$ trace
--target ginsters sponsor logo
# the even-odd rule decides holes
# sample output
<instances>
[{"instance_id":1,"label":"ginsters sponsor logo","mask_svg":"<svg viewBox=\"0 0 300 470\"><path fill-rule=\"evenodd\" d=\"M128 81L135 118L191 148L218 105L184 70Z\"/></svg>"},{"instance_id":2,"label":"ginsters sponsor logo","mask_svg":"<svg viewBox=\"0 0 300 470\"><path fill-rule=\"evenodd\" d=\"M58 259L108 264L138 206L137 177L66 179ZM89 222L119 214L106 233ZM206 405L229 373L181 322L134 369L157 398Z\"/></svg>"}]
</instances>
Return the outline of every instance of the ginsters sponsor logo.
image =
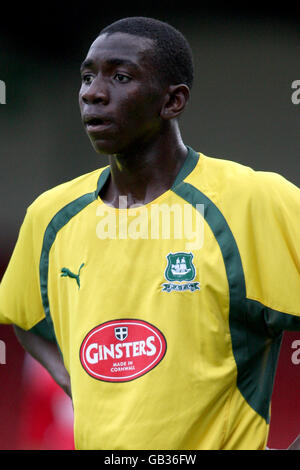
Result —
<instances>
[{"instance_id":1,"label":"ginsters sponsor logo","mask_svg":"<svg viewBox=\"0 0 300 470\"><path fill-rule=\"evenodd\" d=\"M166 352L166 341L164 336L161 331L151 324L142 320L128 319L110 321L97 326L90 331L83 340L80 350L80 360L83 367L88 374L94 378L102 381L113 382L125 382L133 380L145 374L153 369L163 358Z\"/></svg>"}]
</instances>

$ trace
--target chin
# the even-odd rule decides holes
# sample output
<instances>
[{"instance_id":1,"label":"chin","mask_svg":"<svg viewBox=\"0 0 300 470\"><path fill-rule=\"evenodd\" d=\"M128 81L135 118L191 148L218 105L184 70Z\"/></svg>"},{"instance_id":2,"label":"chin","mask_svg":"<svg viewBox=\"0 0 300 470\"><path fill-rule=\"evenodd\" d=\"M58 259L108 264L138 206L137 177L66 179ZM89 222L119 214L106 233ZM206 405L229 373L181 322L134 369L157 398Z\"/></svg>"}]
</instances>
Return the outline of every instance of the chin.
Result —
<instances>
[{"instance_id":1,"label":"chin","mask_svg":"<svg viewBox=\"0 0 300 470\"><path fill-rule=\"evenodd\" d=\"M97 139L90 139L93 147L96 152L96 153L104 155L109 155L116 152L115 151L116 147L115 142L107 140Z\"/></svg>"},{"instance_id":2,"label":"chin","mask_svg":"<svg viewBox=\"0 0 300 470\"><path fill-rule=\"evenodd\" d=\"M97 153L103 155L116 155L125 153L129 151L130 153L131 146L121 145L121 143L116 141L116 139L94 139L90 139L93 147L96 152Z\"/></svg>"}]
</instances>

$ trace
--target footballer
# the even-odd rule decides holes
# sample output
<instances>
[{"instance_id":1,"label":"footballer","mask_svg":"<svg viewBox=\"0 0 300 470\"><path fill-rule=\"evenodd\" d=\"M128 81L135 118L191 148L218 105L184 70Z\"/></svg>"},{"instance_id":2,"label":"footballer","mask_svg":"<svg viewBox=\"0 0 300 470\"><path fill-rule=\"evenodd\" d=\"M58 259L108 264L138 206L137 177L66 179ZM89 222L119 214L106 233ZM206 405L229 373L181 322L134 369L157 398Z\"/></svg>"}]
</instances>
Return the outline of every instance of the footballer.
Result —
<instances>
[{"instance_id":1,"label":"footballer","mask_svg":"<svg viewBox=\"0 0 300 470\"><path fill-rule=\"evenodd\" d=\"M272 390L282 335L285 330L300 330L300 189L278 174L258 171L231 161L208 156L184 143L181 136L179 122L190 98L194 75L192 52L184 36L166 22L144 17L132 17L119 20L103 29L95 39L81 65L81 84L79 101L82 123L96 153L108 155L109 164L42 193L28 208L14 251L0 286L0 323L13 324L21 344L45 367L72 398L74 410L74 435L76 449L192 450L209 449L265 449L268 437ZM177 211L172 223L185 214L191 214L189 229L167 232L160 224L169 207ZM200 220L204 242L193 245L189 237ZM162 217L153 219L153 209L160 209Z\"/></svg>"}]
</instances>

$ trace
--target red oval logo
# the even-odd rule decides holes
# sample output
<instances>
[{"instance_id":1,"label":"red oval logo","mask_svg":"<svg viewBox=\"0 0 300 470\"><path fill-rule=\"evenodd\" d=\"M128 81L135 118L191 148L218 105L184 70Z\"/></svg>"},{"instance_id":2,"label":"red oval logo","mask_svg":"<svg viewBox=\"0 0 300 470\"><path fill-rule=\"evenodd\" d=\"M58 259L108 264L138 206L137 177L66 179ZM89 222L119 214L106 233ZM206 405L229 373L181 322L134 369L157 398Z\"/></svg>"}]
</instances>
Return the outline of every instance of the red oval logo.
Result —
<instances>
[{"instance_id":1,"label":"red oval logo","mask_svg":"<svg viewBox=\"0 0 300 470\"><path fill-rule=\"evenodd\" d=\"M83 367L87 373L96 379L109 382L125 382L133 380L145 374L154 368L163 358L166 352L166 341L164 336L156 327L145 321L132 319L123 319L119 320L109 321L94 328L87 334L82 343L80 350L80 360Z\"/></svg>"}]
</instances>

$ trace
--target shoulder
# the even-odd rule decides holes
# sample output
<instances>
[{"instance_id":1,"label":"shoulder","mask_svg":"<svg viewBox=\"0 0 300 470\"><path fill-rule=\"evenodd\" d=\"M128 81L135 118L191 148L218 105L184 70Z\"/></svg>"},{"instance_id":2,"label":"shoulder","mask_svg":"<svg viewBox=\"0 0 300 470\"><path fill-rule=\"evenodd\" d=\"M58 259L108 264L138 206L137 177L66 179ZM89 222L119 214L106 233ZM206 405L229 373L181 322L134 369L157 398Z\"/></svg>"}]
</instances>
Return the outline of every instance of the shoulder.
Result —
<instances>
[{"instance_id":1,"label":"shoulder","mask_svg":"<svg viewBox=\"0 0 300 470\"><path fill-rule=\"evenodd\" d=\"M47 224L61 209L79 198L86 195L95 193L100 175L107 167L103 167L56 186L44 192L36 198L27 210L27 216L43 225Z\"/></svg>"},{"instance_id":2,"label":"shoulder","mask_svg":"<svg viewBox=\"0 0 300 470\"><path fill-rule=\"evenodd\" d=\"M275 172L261 171L256 170L248 166L230 160L207 156L200 153L199 162L192 175L189 182L199 188L210 194L220 203L245 202L272 204L283 203L288 200L293 200L299 204L300 202L300 189L281 175Z\"/></svg>"}]
</instances>

